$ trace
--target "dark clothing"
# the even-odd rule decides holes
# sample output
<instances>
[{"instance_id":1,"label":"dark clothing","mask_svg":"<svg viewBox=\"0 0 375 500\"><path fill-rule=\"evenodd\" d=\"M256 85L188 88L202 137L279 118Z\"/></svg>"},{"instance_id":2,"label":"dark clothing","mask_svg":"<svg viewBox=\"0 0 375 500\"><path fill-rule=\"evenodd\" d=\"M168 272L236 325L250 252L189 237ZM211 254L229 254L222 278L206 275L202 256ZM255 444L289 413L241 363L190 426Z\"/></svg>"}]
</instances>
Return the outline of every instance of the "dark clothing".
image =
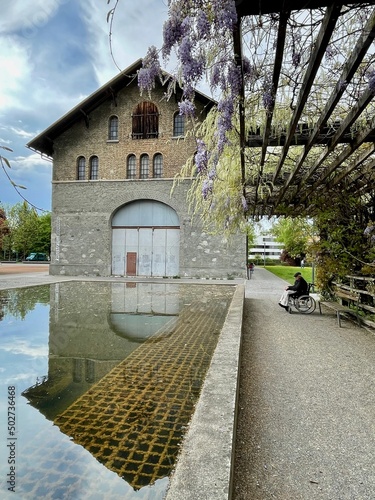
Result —
<instances>
[{"instance_id":1,"label":"dark clothing","mask_svg":"<svg viewBox=\"0 0 375 500\"><path fill-rule=\"evenodd\" d=\"M288 285L287 290L293 290L297 293L295 295L299 296L307 294L308 289L308 285L305 279L301 276L299 276L295 281L294 285L289 286Z\"/></svg>"}]
</instances>

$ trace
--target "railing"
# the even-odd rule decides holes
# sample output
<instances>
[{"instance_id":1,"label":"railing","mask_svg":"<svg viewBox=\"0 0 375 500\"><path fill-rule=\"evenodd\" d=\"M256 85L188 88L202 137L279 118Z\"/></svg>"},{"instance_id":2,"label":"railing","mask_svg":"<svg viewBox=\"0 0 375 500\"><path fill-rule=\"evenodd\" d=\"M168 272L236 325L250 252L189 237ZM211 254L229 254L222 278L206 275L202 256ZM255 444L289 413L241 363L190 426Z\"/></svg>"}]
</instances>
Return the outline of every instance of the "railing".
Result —
<instances>
[{"instance_id":1,"label":"railing","mask_svg":"<svg viewBox=\"0 0 375 500\"><path fill-rule=\"evenodd\" d=\"M358 319L363 323L375 329L375 279L373 278L360 276L348 275L341 280L332 282L334 294L340 304L343 308L347 308L349 312L355 313Z\"/></svg>"}]
</instances>

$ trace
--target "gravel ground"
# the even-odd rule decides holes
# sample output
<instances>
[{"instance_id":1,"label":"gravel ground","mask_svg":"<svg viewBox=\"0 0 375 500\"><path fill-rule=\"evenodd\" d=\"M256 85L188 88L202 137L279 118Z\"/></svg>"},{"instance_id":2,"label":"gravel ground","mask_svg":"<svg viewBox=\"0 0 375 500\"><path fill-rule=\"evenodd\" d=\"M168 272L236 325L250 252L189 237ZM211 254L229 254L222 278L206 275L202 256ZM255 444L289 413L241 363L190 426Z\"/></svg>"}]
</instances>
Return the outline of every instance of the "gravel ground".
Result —
<instances>
[{"instance_id":1,"label":"gravel ground","mask_svg":"<svg viewBox=\"0 0 375 500\"><path fill-rule=\"evenodd\" d=\"M317 499L348 500L375 500L375 393L374 389L375 361L375 335L345 320L339 329L334 312L322 306L322 316L316 310L312 315L288 314L277 303L286 282L263 269L256 269L251 280L247 281L246 292L240 384L240 394L236 444L233 500L308 500Z\"/></svg>"}]
</instances>

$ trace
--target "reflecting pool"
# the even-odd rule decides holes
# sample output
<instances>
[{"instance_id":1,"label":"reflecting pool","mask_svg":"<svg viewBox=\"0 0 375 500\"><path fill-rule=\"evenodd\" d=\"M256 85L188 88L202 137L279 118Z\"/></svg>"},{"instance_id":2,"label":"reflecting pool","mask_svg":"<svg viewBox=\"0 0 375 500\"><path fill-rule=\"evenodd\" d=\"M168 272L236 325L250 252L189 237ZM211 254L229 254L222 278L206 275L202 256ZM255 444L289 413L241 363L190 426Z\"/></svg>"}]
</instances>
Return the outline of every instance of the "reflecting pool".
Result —
<instances>
[{"instance_id":1,"label":"reflecting pool","mask_svg":"<svg viewBox=\"0 0 375 500\"><path fill-rule=\"evenodd\" d=\"M22 499L163 499L168 486L169 476L175 463L184 432L189 422L231 301L235 287L227 285L207 285L107 282L66 282L0 292L0 347L1 497Z\"/></svg>"}]
</instances>

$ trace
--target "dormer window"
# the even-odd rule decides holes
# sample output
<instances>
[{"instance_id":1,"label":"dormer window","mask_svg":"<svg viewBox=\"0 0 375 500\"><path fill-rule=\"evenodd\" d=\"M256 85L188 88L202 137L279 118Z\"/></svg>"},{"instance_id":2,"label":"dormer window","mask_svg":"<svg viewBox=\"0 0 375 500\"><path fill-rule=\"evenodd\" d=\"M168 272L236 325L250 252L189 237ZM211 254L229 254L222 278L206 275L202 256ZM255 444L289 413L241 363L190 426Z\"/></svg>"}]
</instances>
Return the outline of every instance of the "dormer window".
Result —
<instances>
[{"instance_id":1,"label":"dormer window","mask_svg":"<svg viewBox=\"0 0 375 500\"><path fill-rule=\"evenodd\" d=\"M158 122L159 114L156 105L151 102L143 102L138 104L133 113L132 118L132 139L143 139L158 138Z\"/></svg>"}]
</instances>

